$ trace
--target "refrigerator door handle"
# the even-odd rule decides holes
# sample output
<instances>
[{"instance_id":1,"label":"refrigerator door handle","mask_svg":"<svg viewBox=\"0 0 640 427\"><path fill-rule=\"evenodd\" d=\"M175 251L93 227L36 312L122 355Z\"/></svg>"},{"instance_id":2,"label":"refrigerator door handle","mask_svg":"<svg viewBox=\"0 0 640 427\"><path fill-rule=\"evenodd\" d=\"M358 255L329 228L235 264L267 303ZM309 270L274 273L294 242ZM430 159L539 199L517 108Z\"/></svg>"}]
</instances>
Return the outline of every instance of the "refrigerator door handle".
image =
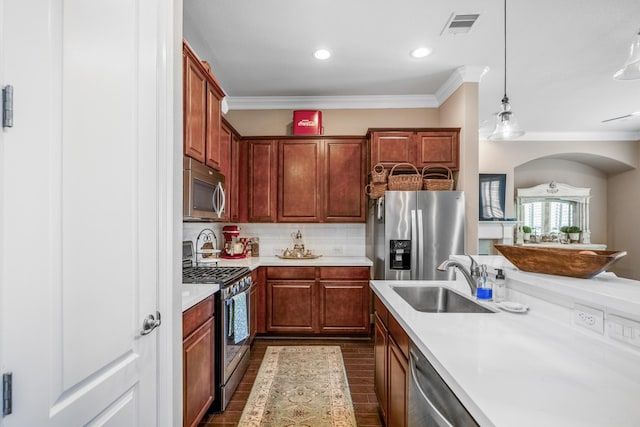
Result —
<instances>
[{"instance_id":1,"label":"refrigerator door handle","mask_svg":"<svg viewBox=\"0 0 640 427\"><path fill-rule=\"evenodd\" d=\"M410 280L417 280L418 259L417 246L418 239L416 219L416 210L411 210L411 259Z\"/></svg>"},{"instance_id":2,"label":"refrigerator door handle","mask_svg":"<svg viewBox=\"0 0 640 427\"><path fill-rule=\"evenodd\" d=\"M418 252L416 257L418 270L418 275L417 279L422 280L426 277L424 270L424 243L425 237L423 231L423 213L422 209L417 209L417 235L418 239L417 242L418 248Z\"/></svg>"}]
</instances>

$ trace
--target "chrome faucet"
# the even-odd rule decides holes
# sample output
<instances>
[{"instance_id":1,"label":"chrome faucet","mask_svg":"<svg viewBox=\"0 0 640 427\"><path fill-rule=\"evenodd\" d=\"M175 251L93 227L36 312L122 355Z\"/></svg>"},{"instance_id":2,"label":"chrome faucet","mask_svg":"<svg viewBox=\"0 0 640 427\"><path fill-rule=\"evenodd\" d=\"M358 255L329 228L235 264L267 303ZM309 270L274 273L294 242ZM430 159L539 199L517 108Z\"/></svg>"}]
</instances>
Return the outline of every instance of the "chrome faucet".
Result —
<instances>
[{"instance_id":1,"label":"chrome faucet","mask_svg":"<svg viewBox=\"0 0 640 427\"><path fill-rule=\"evenodd\" d=\"M468 255L471 261L471 265L469 270L462 264L456 261L446 260L441 263L436 269L440 271L445 271L450 268L455 267L462 273L471 289L471 294L476 297L477 287L477 281L480 276L480 269L476 261L472 257Z\"/></svg>"}]
</instances>

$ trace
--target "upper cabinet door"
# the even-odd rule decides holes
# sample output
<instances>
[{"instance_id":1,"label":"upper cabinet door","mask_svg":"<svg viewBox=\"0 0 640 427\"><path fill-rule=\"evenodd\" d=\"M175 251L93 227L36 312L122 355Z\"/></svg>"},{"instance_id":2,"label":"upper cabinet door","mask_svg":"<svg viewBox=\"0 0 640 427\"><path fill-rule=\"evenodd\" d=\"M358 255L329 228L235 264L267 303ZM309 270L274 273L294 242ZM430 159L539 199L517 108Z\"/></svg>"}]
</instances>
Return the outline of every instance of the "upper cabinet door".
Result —
<instances>
[{"instance_id":1,"label":"upper cabinet door","mask_svg":"<svg viewBox=\"0 0 640 427\"><path fill-rule=\"evenodd\" d=\"M366 185L365 181L366 143L364 139L332 139L324 141L324 181L325 185L323 198L324 216L324 222L365 222L365 197L363 189Z\"/></svg>"},{"instance_id":2,"label":"upper cabinet door","mask_svg":"<svg viewBox=\"0 0 640 427\"><path fill-rule=\"evenodd\" d=\"M247 140L249 156L248 187L249 200L248 201L248 222L276 222L277 172L277 141L273 140Z\"/></svg>"},{"instance_id":3,"label":"upper cabinet door","mask_svg":"<svg viewBox=\"0 0 640 427\"><path fill-rule=\"evenodd\" d=\"M407 162L412 163L415 155L414 132L384 132L374 132L371 137L371 170L377 163L382 163L385 167L390 168L397 163Z\"/></svg>"},{"instance_id":4,"label":"upper cabinet door","mask_svg":"<svg viewBox=\"0 0 640 427\"><path fill-rule=\"evenodd\" d=\"M207 101L207 79L196 59L192 56L191 52L185 46L184 53L183 73L184 97L184 125L183 134L185 155L193 158L203 163L205 162L206 115Z\"/></svg>"},{"instance_id":5,"label":"upper cabinet door","mask_svg":"<svg viewBox=\"0 0 640 427\"><path fill-rule=\"evenodd\" d=\"M428 132L417 132L416 137L417 148L416 153L417 155L415 165L419 168L436 164L446 166L454 170L459 168L459 131L430 131Z\"/></svg>"},{"instance_id":6,"label":"upper cabinet door","mask_svg":"<svg viewBox=\"0 0 640 427\"><path fill-rule=\"evenodd\" d=\"M207 166L217 169L221 169L221 150L220 146L221 130L221 98L218 89L215 84L207 81L206 110L206 138L205 142L206 148L206 155L205 162Z\"/></svg>"},{"instance_id":7,"label":"upper cabinet door","mask_svg":"<svg viewBox=\"0 0 640 427\"><path fill-rule=\"evenodd\" d=\"M278 147L278 159L279 163L278 184L278 221L285 222L320 222L322 217L321 196L322 168L321 164L322 148L322 140L280 140Z\"/></svg>"}]
</instances>

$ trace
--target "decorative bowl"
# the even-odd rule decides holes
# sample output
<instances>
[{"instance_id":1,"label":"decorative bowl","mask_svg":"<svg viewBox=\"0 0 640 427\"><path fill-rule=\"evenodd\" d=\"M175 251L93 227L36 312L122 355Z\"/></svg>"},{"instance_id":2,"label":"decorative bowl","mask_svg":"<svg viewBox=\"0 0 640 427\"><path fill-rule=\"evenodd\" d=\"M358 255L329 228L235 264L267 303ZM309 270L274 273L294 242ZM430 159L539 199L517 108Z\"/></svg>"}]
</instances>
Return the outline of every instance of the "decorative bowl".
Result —
<instances>
[{"instance_id":1,"label":"decorative bowl","mask_svg":"<svg viewBox=\"0 0 640 427\"><path fill-rule=\"evenodd\" d=\"M604 271L627 254L626 251L586 250L557 248L499 245L495 245L495 248L520 270L528 272L547 274L589 279Z\"/></svg>"}]
</instances>

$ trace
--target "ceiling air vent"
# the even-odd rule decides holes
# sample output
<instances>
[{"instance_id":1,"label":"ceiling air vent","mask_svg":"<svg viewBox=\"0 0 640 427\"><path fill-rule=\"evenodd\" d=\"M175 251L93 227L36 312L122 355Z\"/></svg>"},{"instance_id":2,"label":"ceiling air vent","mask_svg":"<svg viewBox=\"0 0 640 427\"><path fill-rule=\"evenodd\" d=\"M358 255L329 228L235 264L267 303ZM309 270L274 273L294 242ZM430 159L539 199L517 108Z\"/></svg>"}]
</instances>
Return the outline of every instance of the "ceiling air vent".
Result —
<instances>
[{"instance_id":1,"label":"ceiling air vent","mask_svg":"<svg viewBox=\"0 0 640 427\"><path fill-rule=\"evenodd\" d=\"M457 14L453 13L442 31L441 35L448 34L462 34L467 33L471 31L472 27L479 17L479 14Z\"/></svg>"}]
</instances>

